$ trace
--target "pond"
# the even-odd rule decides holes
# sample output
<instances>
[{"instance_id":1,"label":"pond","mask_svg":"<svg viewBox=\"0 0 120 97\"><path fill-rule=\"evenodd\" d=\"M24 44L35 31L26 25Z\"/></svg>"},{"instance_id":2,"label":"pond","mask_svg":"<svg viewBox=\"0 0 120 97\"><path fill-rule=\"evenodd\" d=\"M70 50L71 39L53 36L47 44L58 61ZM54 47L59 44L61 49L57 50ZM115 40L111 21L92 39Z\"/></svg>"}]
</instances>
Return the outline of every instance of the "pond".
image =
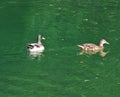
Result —
<instances>
[{"instance_id":1,"label":"pond","mask_svg":"<svg viewBox=\"0 0 120 97\"><path fill-rule=\"evenodd\" d=\"M99 0L49 0L5 0L3 3L3 0L0 3L0 44L1 44L0 48L1 52L0 57L0 96L3 97L120 97L120 59L120 44L119 46L120 40L120 24L119 20L120 14L119 0L103 0L103 3ZM80 54L82 50L77 45L85 43L94 43L98 45L101 39L107 40L111 44L105 46L104 52L108 52L104 55L106 56L101 56L100 53L92 54ZM26 47L28 43L32 43L36 42L37 36L40 34L46 38L42 42L45 47L45 51L40 55L35 56L31 55L27 51Z\"/></svg>"}]
</instances>

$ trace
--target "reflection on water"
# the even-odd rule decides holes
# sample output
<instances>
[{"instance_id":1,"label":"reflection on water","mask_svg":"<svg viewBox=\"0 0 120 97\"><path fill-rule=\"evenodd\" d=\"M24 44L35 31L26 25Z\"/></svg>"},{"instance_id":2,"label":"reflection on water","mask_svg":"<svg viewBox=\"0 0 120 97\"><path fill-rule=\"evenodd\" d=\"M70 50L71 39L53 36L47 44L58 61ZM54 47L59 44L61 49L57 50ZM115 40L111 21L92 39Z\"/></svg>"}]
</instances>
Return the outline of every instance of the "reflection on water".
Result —
<instances>
[{"instance_id":1,"label":"reflection on water","mask_svg":"<svg viewBox=\"0 0 120 97\"><path fill-rule=\"evenodd\" d=\"M104 50L96 51L92 51L88 50L90 51L83 50L78 54L81 55L85 55L86 54L91 55L99 53L100 55L100 56L104 57L105 56L109 53L109 51L105 52Z\"/></svg>"},{"instance_id":2,"label":"reflection on water","mask_svg":"<svg viewBox=\"0 0 120 97\"><path fill-rule=\"evenodd\" d=\"M95 2L91 0L63 0L44 0L29 0L29 2L26 0L4 0L7 2L2 2L3 0L1 0L0 9L0 45L0 52L1 50L0 59L0 97L119 97L120 73L120 57L119 50L120 46L118 44L120 43L119 32L120 27L119 18L119 4L118 0L103 0L103 3L99 0L94 0ZM110 53L102 51L98 52L93 52L79 51L79 56L75 55L78 49L76 46L79 42L93 41L92 42L99 40L99 39L104 38L110 41L111 44L110 49ZM35 37L40 33L48 39L42 43L46 45L46 52L42 53L26 53L26 43L29 43L29 41L34 41ZM89 54L91 57L84 57L84 54ZM99 54L106 57L100 57L96 54Z\"/></svg>"},{"instance_id":3,"label":"reflection on water","mask_svg":"<svg viewBox=\"0 0 120 97\"><path fill-rule=\"evenodd\" d=\"M35 59L38 58L36 59L41 60L42 55L43 57L43 52L38 52L40 53L36 52L29 52L29 56L31 59Z\"/></svg>"}]
</instances>

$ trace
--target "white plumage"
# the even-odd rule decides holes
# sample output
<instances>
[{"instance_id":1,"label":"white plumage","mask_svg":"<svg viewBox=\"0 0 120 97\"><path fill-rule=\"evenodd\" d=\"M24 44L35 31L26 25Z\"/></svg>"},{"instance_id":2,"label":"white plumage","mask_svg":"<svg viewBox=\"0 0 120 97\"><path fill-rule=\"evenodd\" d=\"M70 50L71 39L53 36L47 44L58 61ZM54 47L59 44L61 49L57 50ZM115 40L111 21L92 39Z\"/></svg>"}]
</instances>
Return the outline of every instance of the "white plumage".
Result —
<instances>
[{"instance_id":1,"label":"white plumage","mask_svg":"<svg viewBox=\"0 0 120 97\"><path fill-rule=\"evenodd\" d=\"M30 53L38 53L43 52L45 48L42 43L41 40L46 38L42 37L40 36L42 35L38 35L38 42L36 43L32 43L28 44L27 48Z\"/></svg>"}]
</instances>

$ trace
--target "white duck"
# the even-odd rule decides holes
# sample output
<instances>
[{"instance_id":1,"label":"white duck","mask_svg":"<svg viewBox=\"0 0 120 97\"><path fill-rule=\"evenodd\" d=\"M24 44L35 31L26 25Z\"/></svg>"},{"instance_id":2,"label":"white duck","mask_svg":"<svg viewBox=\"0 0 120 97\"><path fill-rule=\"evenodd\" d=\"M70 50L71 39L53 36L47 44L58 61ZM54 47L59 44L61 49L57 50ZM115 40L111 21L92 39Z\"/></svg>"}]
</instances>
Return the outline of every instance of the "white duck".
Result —
<instances>
[{"instance_id":1,"label":"white duck","mask_svg":"<svg viewBox=\"0 0 120 97\"><path fill-rule=\"evenodd\" d=\"M39 53L43 52L45 48L44 47L42 43L41 42L42 39L46 39L43 37L40 36L42 35L38 35L38 41L39 42L35 43L28 44L27 48L30 53Z\"/></svg>"}]
</instances>

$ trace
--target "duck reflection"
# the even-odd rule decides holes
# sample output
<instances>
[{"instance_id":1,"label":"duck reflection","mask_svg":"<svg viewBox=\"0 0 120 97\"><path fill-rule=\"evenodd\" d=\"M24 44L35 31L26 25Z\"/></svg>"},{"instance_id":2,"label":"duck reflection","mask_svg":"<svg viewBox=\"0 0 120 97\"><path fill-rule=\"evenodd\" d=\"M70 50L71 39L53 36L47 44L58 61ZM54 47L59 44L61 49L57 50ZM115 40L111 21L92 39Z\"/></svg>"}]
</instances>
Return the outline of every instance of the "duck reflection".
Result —
<instances>
[{"instance_id":1,"label":"duck reflection","mask_svg":"<svg viewBox=\"0 0 120 97\"><path fill-rule=\"evenodd\" d=\"M41 58L43 55L43 53L42 52L36 53L38 52L30 52L29 55L30 58L33 59L37 59L41 60Z\"/></svg>"},{"instance_id":2,"label":"duck reflection","mask_svg":"<svg viewBox=\"0 0 120 97\"><path fill-rule=\"evenodd\" d=\"M103 50L95 51L89 50L85 51L87 50L83 50L78 54L81 55L86 55L84 54L93 55L98 53L101 54L99 55L103 57L106 56L109 52L110 51L104 52Z\"/></svg>"}]
</instances>

